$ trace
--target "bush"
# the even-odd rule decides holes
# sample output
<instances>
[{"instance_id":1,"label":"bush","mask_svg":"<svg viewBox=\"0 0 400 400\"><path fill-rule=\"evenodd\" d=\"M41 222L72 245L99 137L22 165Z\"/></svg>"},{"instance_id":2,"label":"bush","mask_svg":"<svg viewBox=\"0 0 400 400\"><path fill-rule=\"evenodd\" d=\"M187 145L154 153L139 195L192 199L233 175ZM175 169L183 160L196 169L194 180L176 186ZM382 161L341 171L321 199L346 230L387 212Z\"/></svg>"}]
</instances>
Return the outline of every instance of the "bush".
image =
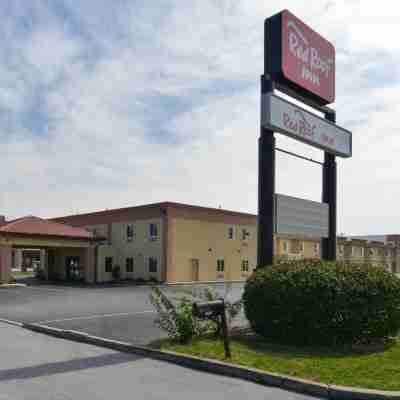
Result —
<instances>
[{"instance_id":1,"label":"bush","mask_svg":"<svg viewBox=\"0 0 400 400\"><path fill-rule=\"evenodd\" d=\"M302 260L300 261L283 261L279 264L256 271L246 283L243 297L245 313L253 330L264 337L283 343L302 344L339 344L368 343L389 338L398 334L400 329L400 279L382 268L369 265L355 265L336 262L325 262L317 260Z\"/></svg>"},{"instance_id":2,"label":"bush","mask_svg":"<svg viewBox=\"0 0 400 400\"><path fill-rule=\"evenodd\" d=\"M156 321L160 328L165 331L171 339L177 340L182 343L186 343L196 336L199 336L207 331L209 327L204 321L198 321L192 317L192 303L186 296L182 297L175 302L171 300L157 287L153 287L150 299L158 314Z\"/></svg>"},{"instance_id":3,"label":"bush","mask_svg":"<svg viewBox=\"0 0 400 400\"><path fill-rule=\"evenodd\" d=\"M192 315L192 306L194 301L210 301L215 300L221 296L207 288L199 290L182 291L179 297L168 298L158 287L153 287L151 292L150 299L158 314L156 321L159 327L167 333L169 337L182 343L187 343L193 338L208 334L218 334L218 324L214 321L195 319ZM242 300L234 302L225 301L228 324L239 314L242 307Z\"/></svg>"}]
</instances>

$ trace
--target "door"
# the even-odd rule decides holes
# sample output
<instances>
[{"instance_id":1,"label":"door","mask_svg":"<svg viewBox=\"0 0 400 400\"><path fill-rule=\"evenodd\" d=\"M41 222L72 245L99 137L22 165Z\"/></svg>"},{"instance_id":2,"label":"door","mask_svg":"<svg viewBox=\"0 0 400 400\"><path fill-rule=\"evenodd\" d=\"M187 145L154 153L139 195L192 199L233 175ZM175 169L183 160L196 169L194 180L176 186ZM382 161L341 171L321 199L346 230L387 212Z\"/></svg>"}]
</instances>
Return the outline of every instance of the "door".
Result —
<instances>
[{"instance_id":1,"label":"door","mask_svg":"<svg viewBox=\"0 0 400 400\"><path fill-rule=\"evenodd\" d=\"M66 257L66 280L75 281L79 281L83 279L80 262L80 257L74 256L70 257Z\"/></svg>"},{"instance_id":2,"label":"door","mask_svg":"<svg viewBox=\"0 0 400 400\"><path fill-rule=\"evenodd\" d=\"M198 281L199 279L199 259L191 259L191 274L192 276L191 281Z\"/></svg>"}]
</instances>

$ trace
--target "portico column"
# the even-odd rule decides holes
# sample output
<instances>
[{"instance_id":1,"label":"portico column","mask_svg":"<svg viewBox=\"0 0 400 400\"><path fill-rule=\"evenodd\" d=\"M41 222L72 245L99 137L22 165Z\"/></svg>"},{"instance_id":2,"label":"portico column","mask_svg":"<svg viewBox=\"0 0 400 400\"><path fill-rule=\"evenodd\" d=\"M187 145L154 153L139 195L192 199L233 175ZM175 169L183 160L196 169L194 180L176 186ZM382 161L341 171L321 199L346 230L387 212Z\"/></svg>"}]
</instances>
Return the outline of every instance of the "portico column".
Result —
<instances>
[{"instance_id":1,"label":"portico column","mask_svg":"<svg viewBox=\"0 0 400 400\"><path fill-rule=\"evenodd\" d=\"M96 264L96 250L95 252L96 247L94 245L90 245L89 247L85 249L84 266L84 268L85 282L90 283L96 283L96 270L95 272Z\"/></svg>"},{"instance_id":2,"label":"portico column","mask_svg":"<svg viewBox=\"0 0 400 400\"><path fill-rule=\"evenodd\" d=\"M11 277L12 251L12 247L10 246L0 246L0 283L8 283L11 281Z\"/></svg>"},{"instance_id":3,"label":"portico column","mask_svg":"<svg viewBox=\"0 0 400 400\"><path fill-rule=\"evenodd\" d=\"M47 255L47 251L43 249L41 250L40 251L40 270L41 268L44 272L46 279L47 280L48 280L48 276Z\"/></svg>"}]
</instances>

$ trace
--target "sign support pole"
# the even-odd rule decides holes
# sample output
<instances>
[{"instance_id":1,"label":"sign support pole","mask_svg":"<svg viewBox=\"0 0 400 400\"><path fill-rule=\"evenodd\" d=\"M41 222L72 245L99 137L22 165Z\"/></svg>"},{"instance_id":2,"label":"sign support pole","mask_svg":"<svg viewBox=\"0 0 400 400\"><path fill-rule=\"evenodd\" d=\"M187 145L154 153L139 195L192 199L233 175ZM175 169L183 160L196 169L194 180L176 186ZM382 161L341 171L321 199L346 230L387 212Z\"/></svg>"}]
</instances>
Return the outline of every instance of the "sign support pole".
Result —
<instances>
[{"instance_id":1,"label":"sign support pole","mask_svg":"<svg viewBox=\"0 0 400 400\"><path fill-rule=\"evenodd\" d=\"M274 252L275 202L275 141L274 132L268 129L261 127L261 131L259 141L259 171L258 194L258 241L257 264L257 268L273 265ZM263 76L261 78L261 90L262 94L273 91L273 81Z\"/></svg>"},{"instance_id":2,"label":"sign support pole","mask_svg":"<svg viewBox=\"0 0 400 400\"><path fill-rule=\"evenodd\" d=\"M336 246L337 224L337 167L335 155L326 152L324 153L323 176L323 184L322 201L329 204L329 234L328 238L323 238L322 243L322 259L329 261L336 261ZM331 122L336 123L336 116L334 111L325 114L325 118Z\"/></svg>"}]
</instances>

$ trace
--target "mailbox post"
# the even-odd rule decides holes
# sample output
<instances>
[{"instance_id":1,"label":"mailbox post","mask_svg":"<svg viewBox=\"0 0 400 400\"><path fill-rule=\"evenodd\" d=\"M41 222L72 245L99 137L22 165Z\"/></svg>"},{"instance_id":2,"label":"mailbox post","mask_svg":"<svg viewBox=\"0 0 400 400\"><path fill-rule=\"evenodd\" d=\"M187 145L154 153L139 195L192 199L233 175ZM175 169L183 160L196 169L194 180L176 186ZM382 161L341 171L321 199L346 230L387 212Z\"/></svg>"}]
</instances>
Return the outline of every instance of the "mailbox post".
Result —
<instances>
[{"instance_id":1,"label":"mailbox post","mask_svg":"<svg viewBox=\"0 0 400 400\"><path fill-rule=\"evenodd\" d=\"M225 303L223 299L213 301L205 302L198 302L194 303L192 309L192 313L193 317L200 319L208 319L213 321L218 324L218 331L222 333L224 344L225 358L231 358L231 354L230 347L228 329L225 308Z\"/></svg>"}]
</instances>

